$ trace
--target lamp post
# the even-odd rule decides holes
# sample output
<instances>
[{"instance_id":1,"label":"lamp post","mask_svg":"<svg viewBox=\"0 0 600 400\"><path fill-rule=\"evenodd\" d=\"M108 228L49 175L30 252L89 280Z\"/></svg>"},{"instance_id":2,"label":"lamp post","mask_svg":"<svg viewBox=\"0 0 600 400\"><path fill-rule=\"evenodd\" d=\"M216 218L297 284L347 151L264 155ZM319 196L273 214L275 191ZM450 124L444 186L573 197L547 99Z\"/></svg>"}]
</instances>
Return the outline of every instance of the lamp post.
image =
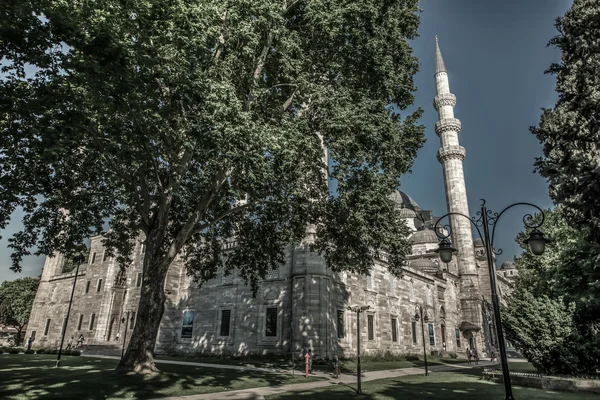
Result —
<instances>
[{"instance_id":1,"label":"lamp post","mask_svg":"<svg viewBox=\"0 0 600 400\"><path fill-rule=\"evenodd\" d=\"M125 325L125 329L123 339L122 350L121 359L123 358L124 354L125 344L126 342L127 332L129 321L130 311L125 312L127 313L124 312L121 320L121 323ZM125 317L124 315L126 314L127 316ZM132 321L133 319L133 314L132 316Z\"/></svg>"},{"instance_id":2,"label":"lamp post","mask_svg":"<svg viewBox=\"0 0 600 400\"><path fill-rule=\"evenodd\" d=\"M366 310L370 309L370 306L351 306L347 309L357 313L357 394L362 394L361 381L361 360L360 351L361 353L360 344L360 332L361 334L360 325L360 314Z\"/></svg>"},{"instance_id":3,"label":"lamp post","mask_svg":"<svg viewBox=\"0 0 600 400\"><path fill-rule=\"evenodd\" d=\"M66 317L63 325L61 339L56 363L56 367L60 367L60 362L65 335L67 330L68 322L72 305L73 298L77 280L79 268L81 263L85 260L85 256L83 254L87 248L85 244L81 244L78 248L78 253L74 256L73 261L77 264L73 283Z\"/></svg>"},{"instance_id":4,"label":"lamp post","mask_svg":"<svg viewBox=\"0 0 600 400\"><path fill-rule=\"evenodd\" d=\"M428 376L428 368L426 350L426 346L424 330L424 323L428 323L428 316L427 311L423 309L422 305L417 305L416 308L415 317L414 317L417 322L421 321L422 334L423 348L424 353L425 371L425 375Z\"/></svg>"},{"instance_id":5,"label":"lamp post","mask_svg":"<svg viewBox=\"0 0 600 400\"><path fill-rule=\"evenodd\" d=\"M470 217L461 213L453 212L446 214L436 222L434 230L441 241L437 250L442 262L448 263L452 260L452 256L457 250L453 247L448 239L451 235L451 228L448 224L443 226L447 233L446 235L438 226L441 220L452 215L461 216L468 219L475 227L484 244L489 271L492 296L492 301L497 338L501 361L505 391L505 400L514 400L511 383L500 311L500 301L497 290L495 267L493 263L493 254L500 255L503 250L493 251L493 245L496 227L499 219L507 210L519 205L529 206L537 209L541 215L541 220L537 223L531 214L526 214L523 218L524 225L531 230L529 238L524 241L534 255L543 255L546 244L550 242L539 229L544 223L545 216L542 209L534 204L521 202L512 204L504 209L499 213L494 213L486 208L486 202L482 198L481 209L476 213L476 217ZM483 235L480 229L483 228Z\"/></svg>"}]
</instances>

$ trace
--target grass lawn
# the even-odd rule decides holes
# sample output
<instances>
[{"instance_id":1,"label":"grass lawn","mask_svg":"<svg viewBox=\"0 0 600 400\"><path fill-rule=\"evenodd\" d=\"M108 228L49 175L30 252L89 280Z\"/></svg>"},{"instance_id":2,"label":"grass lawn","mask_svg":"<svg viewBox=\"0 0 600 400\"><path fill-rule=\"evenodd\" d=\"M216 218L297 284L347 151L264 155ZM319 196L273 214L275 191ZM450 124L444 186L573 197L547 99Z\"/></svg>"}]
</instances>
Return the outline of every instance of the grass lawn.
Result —
<instances>
[{"instance_id":1,"label":"grass lawn","mask_svg":"<svg viewBox=\"0 0 600 400\"><path fill-rule=\"evenodd\" d=\"M118 399L129 398L144 399L171 396L179 396L269 386L274 386L318 380L312 376L307 379L302 377L251 371L240 371L212 368L193 367L181 365L159 364L160 374L153 376L125 375L113 372L119 361L95 358L66 356L61 359L61 368L54 368L56 355L19 355L0 354L0 399L91 399Z\"/></svg>"},{"instance_id":2,"label":"grass lawn","mask_svg":"<svg viewBox=\"0 0 600 400\"><path fill-rule=\"evenodd\" d=\"M329 400L346 400L350 399L365 400L381 400L404 399L416 400L427 399L462 400L504 399L504 385L489 382L481 379L478 375L476 370L464 372L446 372L434 373L428 377L422 375L406 376L397 378L363 382L362 387L363 395L356 395L356 386L340 384L324 389L317 389L309 391L266 396L266 400L301 400L305 399L316 400L324 399ZM567 393L528 388L513 387L513 393L516 399L531 400L584 400L599 399L599 395L593 394Z\"/></svg>"}]
</instances>

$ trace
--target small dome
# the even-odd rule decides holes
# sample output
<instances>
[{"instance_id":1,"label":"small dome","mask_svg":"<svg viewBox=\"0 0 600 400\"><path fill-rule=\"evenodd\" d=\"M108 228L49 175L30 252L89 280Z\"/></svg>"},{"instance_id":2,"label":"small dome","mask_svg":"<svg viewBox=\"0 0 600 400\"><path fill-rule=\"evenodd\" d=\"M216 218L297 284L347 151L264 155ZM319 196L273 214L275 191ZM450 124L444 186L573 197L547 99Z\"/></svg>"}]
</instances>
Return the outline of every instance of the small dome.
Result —
<instances>
[{"instance_id":1,"label":"small dome","mask_svg":"<svg viewBox=\"0 0 600 400\"><path fill-rule=\"evenodd\" d=\"M434 263L431 259L424 258L420 258L420 259L413 260L409 262L410 267L414 268L428 274L435 274L438 270L439 269L438 265Z\"/></svg>"},{"instance_id":2,"label":"small dome","mask_svg":"<svg viewBox=\"0 0 600 400\"><path fill-rule=\"evenodd\" d=\"M401 218L408 218L406 219L413 218L417 218L417 215L415 211L411 209L403 207L398 210Z\"/></svg>"},{"instance_id":3,"label":"small dome","mask_svg":"<svg viewBox=\"0 0 600 400\"><path fill-rule=\"evenodd\" d=\"M500 268L501 269L516 269L515 263L512 261L508 260L504 262L503 262Z\"/></svg>"},{"instance_id":4,"label":"small dome","mask_svg":"<svg viewBox=\"0 0 600 400\"><path fill-rule=\"evenodd\" d=\"M414 211L420 209L419 205L408 195L401 191L396 191L390 195L390 199L394 201L398 206L410 209Z\"/></svg>"},{"instance_id":5,"label":"small dome","mask_svg":"<svg viewBox=\"0 0 600 400\"><path fill-rule=\"evenodd\" d=\"M479 247L483 247L484 245L483 240L480 238L476 238L473 243L474 243L474 246Z\"/></svg>"},{"instance_id":6,"label":"small dome","mask_svg":"<svg viewBox=\"0 0 600 400\"><path fill-rule=\"evenodd\" d=\"M439 243L439 238L433 230L429 229L421 229L416 232L409 237L409 242L412 244L420 244Z\"/></svg>"}]
</instances>

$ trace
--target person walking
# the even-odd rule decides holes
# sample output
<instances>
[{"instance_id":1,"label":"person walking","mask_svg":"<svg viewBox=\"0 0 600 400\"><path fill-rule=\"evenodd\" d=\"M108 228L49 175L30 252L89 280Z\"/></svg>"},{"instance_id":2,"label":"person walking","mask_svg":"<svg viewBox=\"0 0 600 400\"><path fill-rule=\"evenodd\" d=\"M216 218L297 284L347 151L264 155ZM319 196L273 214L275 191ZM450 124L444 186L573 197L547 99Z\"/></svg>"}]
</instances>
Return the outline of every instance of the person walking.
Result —
<instances>
[{"instance_id":1,"label":"person walking","mask_svg":"<svg viewBox=\"0 0 600 400\"><path fill-rule=\"evenodd\" d=\"M66 350L72 349L73 347L73 345L74 337L71 337L68 341L67 343Z\"/></svg>"},{"instance_id":2,"label":"person walking","mask_svg":"<svg viewBox=\"0 0 600 400\"><path fill-rule=\"evenodd\" d=\"M28 339L27 344L27 351L30 351L31 349L32 344L34 340L33 336L32 336Z\"/></svg>"},{"instance_id":3,"label":"person walking","mask_svg":"<svg viewBox=\"0 0 600 400\"><path fill-rule=\"evenodd\" d=\"M117 331L116 338L116 342L119 342L120 337L120 333L118 332Z\"/></svg>"},{"instance_id":4,"label":"person walking","mask_svg":"<svg viewBox=\"0 0 600 400\"><path fill-rule=\"evenodd\" d=\"M479 359L479 357L478 352L476 348L474 348L473 351L473 357L476 365L478 365Z\"/></svg>"},{"instance_id":5,"label":"person walking","mask_svg":"<svg viewBox=\"0 0 600 400\"><path fill-rule=\"evenodd\" d=\"M309 361L308 370L309 368L309 373L312 373L312 364L313 358L312 351L310 348L308 351L309 358L308 363Z\"/></svg>"},{"instance_id":6,"label":"person walking","mask_svg":"<svg viewBox=\"0 0 600 400\"><path fill-rule=\"evenodd\" d=\"M78 338L77 343L77 347L81 347L82 346L85 339L84 338L83 334L79 334L81 335Z\"/></svg>"},{"instance_id":7,"label":"person walking","mask_svg":"<svg viewBox=\"0 0 600 400\"><path fill-rule=\"evenodd\" d=\"M470 366L471 362L472 354L470 349L468 347L466 352L468 363Z\"/></svg>"},{"instance_id":8,"label":"person walking","mask_svg":"<svg viewBox=\"0 0 600 400\"><path fill-rule=\"evenodd\" d=\"M490 362L493 363L497 361L496 355L493 349L491 352L491 357Z\"/></svg>"}]
</instances>

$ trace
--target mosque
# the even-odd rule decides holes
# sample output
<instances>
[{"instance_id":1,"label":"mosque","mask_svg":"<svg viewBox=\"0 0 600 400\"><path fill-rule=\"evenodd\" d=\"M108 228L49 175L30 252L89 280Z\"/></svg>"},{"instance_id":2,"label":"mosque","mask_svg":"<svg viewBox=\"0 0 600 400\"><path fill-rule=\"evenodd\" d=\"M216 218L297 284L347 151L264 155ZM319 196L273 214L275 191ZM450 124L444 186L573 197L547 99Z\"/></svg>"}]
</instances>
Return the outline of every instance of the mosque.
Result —
<instances>
[{"instance_id":1,"label":"mosque","mask_svg":"<svg viewBox=\"0 0 600 400\"><path fill-rule=\"evenodd\" d=\"M491 294L488 268L481 239L473 240L470 224L466 219L451 218L452 242L459 252L450 264L442 264L436 252L440 240L432 228L438 219L405 193L399 191L392 197L413 234L409 237L413 252L399 278L387 272L387 258L380 256L370 276L331 272L323 258L308 249L315 232L309 232L304 242L287 248L285 263L268 273L254 298L250 288L238 276L221 274L200 287L187 276L181 259L177 258L169 269L165 287L167 301L155 348L155 353L250 354L289 354L311 348L315 354L325 357L356 355L357 334L361 335L361 350L367 353L387 352L420 354L424 350L463 353L469 348L476 348L484 355L496 346L491 309ZM104 252L101 235L91 238L89 260L80 267L66 337L84 335L88 345L120 347L126 332L135 326L142 279L143 242L138 238L134 252L134 264L122 274L115 261ZM455 95L450 92L447 70L436 38L435 67L434 75L437 91L433 104L438 113L435 131L442 143L436 157L443 167L448 211L469 214L463 167L465 149L459 143L460 121L454 117ZM27 337L34 336L37 346L58 346L61 336L75 273L65 270L65 258L59 254L46 260L28 327ZM500 296L506 295L517 272L512 262L505 262L497 272ZM347 308L354 305L369 306L361 315L359 328L356 314ZM421 321L414 318L420 305L428 317L421 329Z\"/></svg>"}]
</instances>

